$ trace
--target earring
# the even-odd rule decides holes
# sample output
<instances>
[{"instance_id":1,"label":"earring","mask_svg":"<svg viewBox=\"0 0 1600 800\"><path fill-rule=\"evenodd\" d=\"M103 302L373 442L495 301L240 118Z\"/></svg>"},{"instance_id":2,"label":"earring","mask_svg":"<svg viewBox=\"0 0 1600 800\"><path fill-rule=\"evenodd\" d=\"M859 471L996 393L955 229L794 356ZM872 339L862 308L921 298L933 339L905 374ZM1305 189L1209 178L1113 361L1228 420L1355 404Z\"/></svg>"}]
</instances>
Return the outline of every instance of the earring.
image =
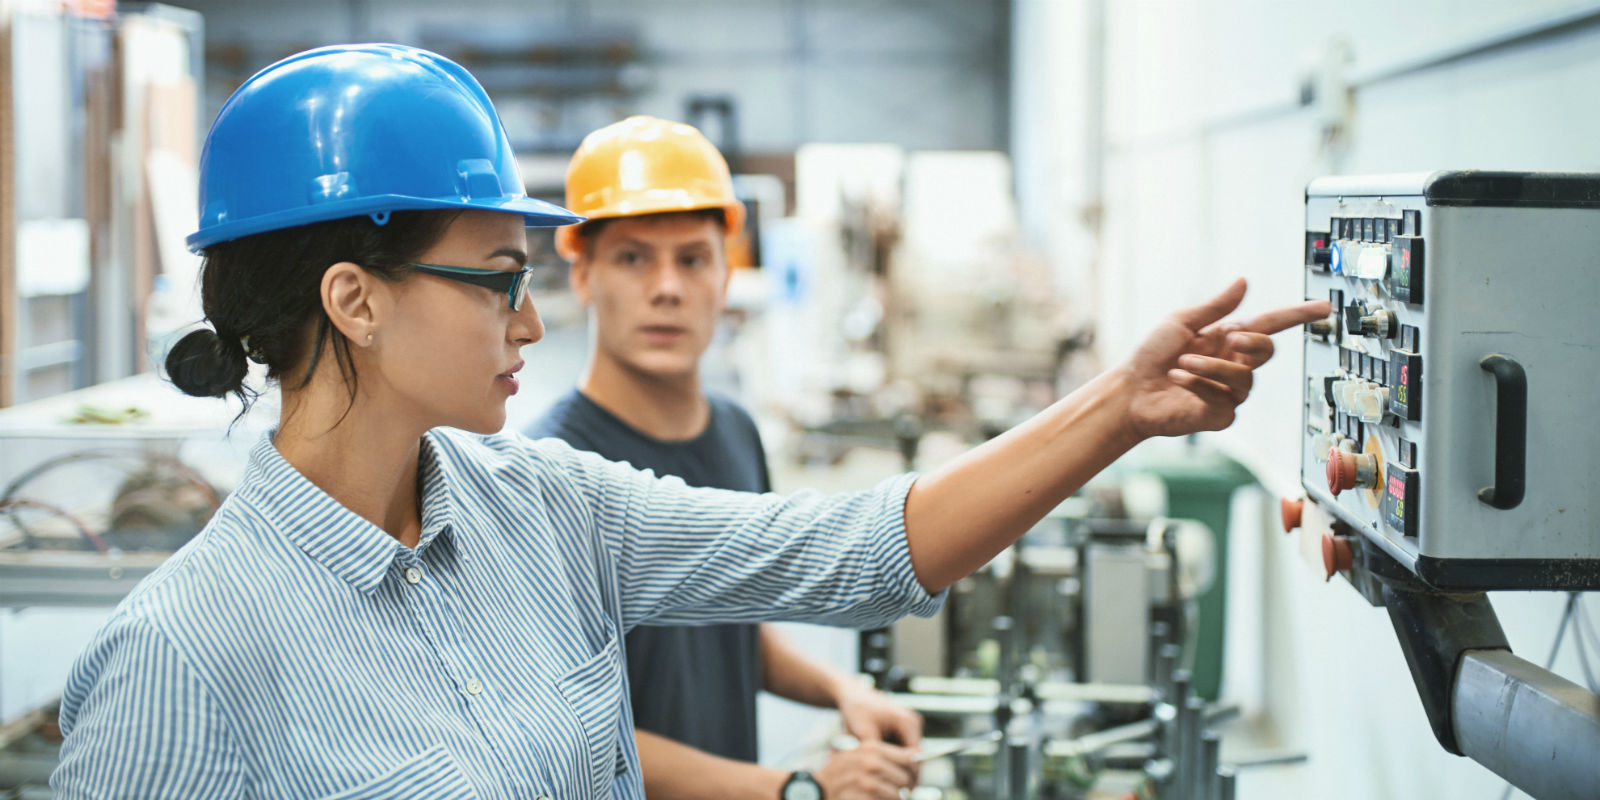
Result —
<instances>
[{"instance_id":1,"label":"earring","mask_svg":"<svg viewBox=\"0 0 1600 800\"><path fill-rule=\"evenodd\" d=\"M373 333L369 331L366 337L366 341L369 346L373 343Z\"/></svg>"}]
</instances>

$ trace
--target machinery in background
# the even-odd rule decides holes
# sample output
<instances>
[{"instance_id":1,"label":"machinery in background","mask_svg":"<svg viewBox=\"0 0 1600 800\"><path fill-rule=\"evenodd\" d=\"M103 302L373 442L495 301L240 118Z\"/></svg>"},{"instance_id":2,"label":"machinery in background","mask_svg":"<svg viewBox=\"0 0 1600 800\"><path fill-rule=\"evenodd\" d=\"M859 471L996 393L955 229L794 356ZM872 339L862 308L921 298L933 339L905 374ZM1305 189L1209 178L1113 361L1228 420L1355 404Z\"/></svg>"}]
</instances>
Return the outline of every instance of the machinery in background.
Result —
<instances>
[{"instance_id":1,"label":"machinery in background","mask_svg":"<svg viewBox=\"0 0 1600 800\"><path fill-rule=\"evenodd\" d=\"M186 397L154 375L145 374L0 410L0 616L0 635L0 675L6 687L0 712L0 796L48 796L47 782L62 740L54 719L60 676L85 641L66 631L41 632L54 615L29 613L28 609L110 609L206 524L243 468L246 451L277 412L275 394L262 396L267 410L236 421L237 408L224 401Z\"/></svg>"},{"instance_id":2,"label":"machinery in background","mask_svg":"<svg viewBox=\"0 0 1600 800\"><path fill-rule=\"evenodd\" d=\"M1308 500L1284 500L1284 526L1318 538L1326 576L1343 575L1371 604L1388 609L1436 738L1448 752L1469 756L1537 798L1593 798L1600 787L1600 696L1512 654L1484 590L1600 590L1600 536L1596 533L1594 480L1600 473L1600 437L1589 420L1600 361L1600 330L1593 317L1600 293L1593 271L1600 248L1600 174L1481 172L1318 178L1305 190L1305 297L1331 299L1335 313L1305 327L1301 480Z\"/></svg>"},{"instance_id":3,"label":"machinery in background","mask_svg":"<svg viewBox=\"0 0 1600 800\"><path fill-rule=\"evenodd\" d=\"M923 785L913 797L1044 800L1110 795L1208 800L1233 796L1234 766L1220 763L1220 734L1212 729L1238 713L1236 709L1209 704L1195 689L1193 671L1196 598L1208 588L1216 559L1211 530L1189 519L1128 520L1116 488L1097 487L1069 500L1007 551L952 588L945 607L934 619L909 619L860 635L860 670L901 703L922 713L926 721L924 752L940 756L922 767Z\"/></svg>"}]
</instances>

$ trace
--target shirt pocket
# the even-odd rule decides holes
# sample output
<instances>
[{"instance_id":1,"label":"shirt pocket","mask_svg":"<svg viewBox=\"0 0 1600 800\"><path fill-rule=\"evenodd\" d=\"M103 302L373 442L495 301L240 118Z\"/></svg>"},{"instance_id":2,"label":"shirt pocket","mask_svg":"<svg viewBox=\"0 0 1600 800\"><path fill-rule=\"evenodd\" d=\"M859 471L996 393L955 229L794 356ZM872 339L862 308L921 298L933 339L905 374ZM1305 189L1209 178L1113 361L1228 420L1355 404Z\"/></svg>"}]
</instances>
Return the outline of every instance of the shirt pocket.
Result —
<instances>
[{"instance_id":1,"label":"shirt pocket","mask_svg":"<svg viewBox=\"0 0 1600 800\"><path fill-rule=\"evenodd\" d=\"M598 653L561 676L557 681L559 691L580 726L583 755L591 786L597 790L608 789L616 776L626 769L625 755L619 747L624 679L619 639L614 629Z\"/></svg>"},{"instance_id":2,"label":"shirt pocket","mask_svg":"<svg viewBox=\"0 0 1600 800\"><path fill-rule=\"evenodd\" d=\"M429 798L433 800L477 800L478 796L444 745L438 744L398 765L384 774L358 786L326 797L322 800L376 800L401 797Z\"/></svg>"}]
</instances>

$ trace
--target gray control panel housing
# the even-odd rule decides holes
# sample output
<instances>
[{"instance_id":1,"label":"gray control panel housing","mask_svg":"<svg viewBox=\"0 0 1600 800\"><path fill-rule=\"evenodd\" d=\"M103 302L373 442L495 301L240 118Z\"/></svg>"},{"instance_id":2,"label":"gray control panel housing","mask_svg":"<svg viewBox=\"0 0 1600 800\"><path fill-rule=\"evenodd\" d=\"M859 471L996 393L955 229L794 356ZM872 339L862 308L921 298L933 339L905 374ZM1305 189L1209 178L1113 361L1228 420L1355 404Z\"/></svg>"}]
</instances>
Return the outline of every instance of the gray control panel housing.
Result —
<instances>
[{"instance_id":1,"label":"gray control panel housing","mask_svg":"<svg viewBox=\"0 0 1600 800\"><path fill-rule=\"evenodd\" d=\"M1305 297L1335 301L1335 316L1306 330L1304 340L1302 482L1309 498L1371 540L1425 581L1439 589L1600 589L1600 419L1600 216L1600 174L1463 171L1316 179L1305 190ZM1497 508L1480 498L1480 491L1496 484L1497 460L1496 426L1503 424L1496 379L1480 362L1492 354L1515 363L1526 375L1525 496L1512 508ZM1342 449L1362 465L1340 480L1330 477L1329 450ZM1360 486L1344 489L1352 474Z\"/></svg>"}]
</instances>

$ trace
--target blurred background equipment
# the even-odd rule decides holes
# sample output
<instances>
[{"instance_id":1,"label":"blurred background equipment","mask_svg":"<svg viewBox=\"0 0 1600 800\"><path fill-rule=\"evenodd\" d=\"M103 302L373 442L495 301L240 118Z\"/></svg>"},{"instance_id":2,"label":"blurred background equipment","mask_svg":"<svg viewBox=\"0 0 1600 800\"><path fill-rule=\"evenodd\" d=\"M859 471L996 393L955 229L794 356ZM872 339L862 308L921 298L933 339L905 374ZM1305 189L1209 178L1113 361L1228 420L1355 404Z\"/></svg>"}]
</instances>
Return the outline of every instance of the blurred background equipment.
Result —
<instances>
[{"instance_id":1,"label":"blurred background equipment","mask_svg":"<svg viewBox=\"0 0 1600 800\"><path fill-rule=\"evenodd\" d=\"M860 635L859 670L927 719L925 752L944 754L928 759L919 796L962 798L1069 798L1138 796L1204 798L1232 797L1235 771L1245 765L1295 763L1303 754L1235 747L1228 764L1221 759L1221 731L1242 712L1237 705L1218 702L1216 667L1203 688L1196 677L1197 659L1222 648L1221 620L1208 620L1202 598L1218 587L1220 538L1205 522L1146 515L1157 505L1182 505L1182 482L1162 474L1173 462L1133 460L1064 504L1013 547L952 588L945 608L932 620L910 619ZM1151 505L1150 489L1166 497Z\"/></svg>"},{"instance_id":2,"label":"blurred background equipment","mask_svg":"<svg viewBox=\"0 0 1600 800\"><path fill-rule=\"evenodd\" d=\"M0 410L0 645L0 792L15 791L21 796L49 796L46 782L61 740L53 719L61 680L78 646L60 647L61 641L79 642L94 630L114 605L205 525L240 475L247 450L276 415L275 395L264 396L265 413L252 413L226 434L238 411L224 401L187 397L153 375L145 374Z\"/></svg>"}]
</instances>

